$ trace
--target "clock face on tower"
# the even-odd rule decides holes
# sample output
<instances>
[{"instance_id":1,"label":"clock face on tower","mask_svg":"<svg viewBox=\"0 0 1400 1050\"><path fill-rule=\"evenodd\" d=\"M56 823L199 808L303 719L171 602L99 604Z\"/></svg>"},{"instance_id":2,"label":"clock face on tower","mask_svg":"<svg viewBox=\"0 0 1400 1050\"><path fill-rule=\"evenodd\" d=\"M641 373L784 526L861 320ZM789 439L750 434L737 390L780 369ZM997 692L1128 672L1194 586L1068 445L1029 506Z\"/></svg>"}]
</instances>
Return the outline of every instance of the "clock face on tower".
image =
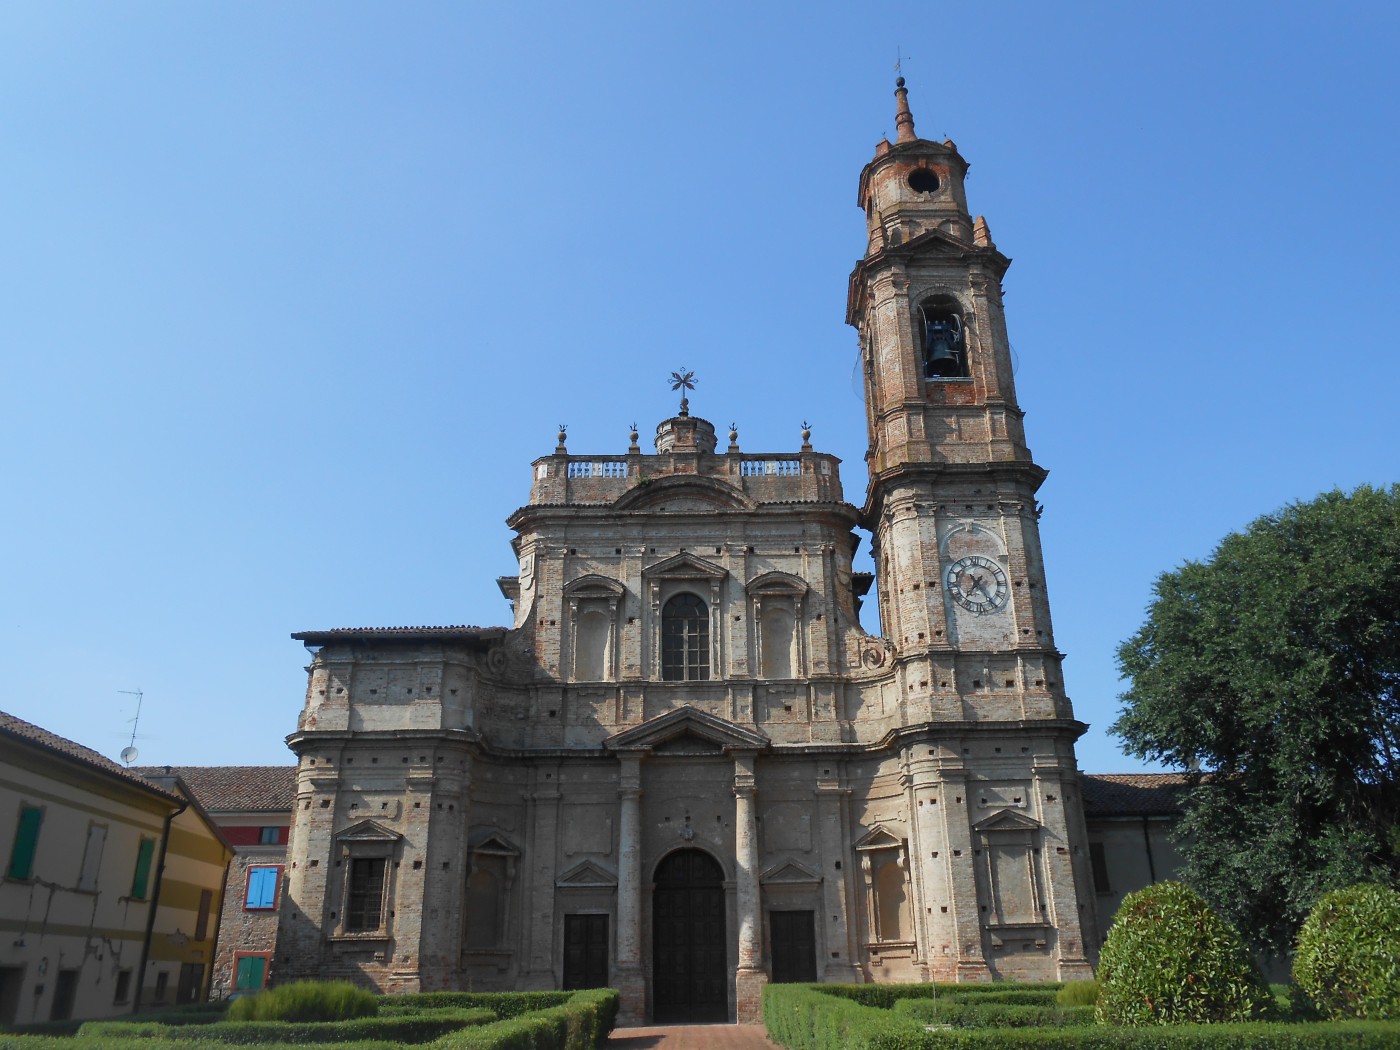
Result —
<instances>
[{"instance_id":1,"label":"clock face on tower","mask_svg":"<svg viewBox=\"0 0 1400 1050\"><path fill-rule=\"evenodd\" d=\"M973 555L961 558L949 566L946 575L946 583L949 594L958 605L976 614L990 613L1004 606L1009 594L1005 572L995 561L985 557Z\"/></svg>"}]
</instances>

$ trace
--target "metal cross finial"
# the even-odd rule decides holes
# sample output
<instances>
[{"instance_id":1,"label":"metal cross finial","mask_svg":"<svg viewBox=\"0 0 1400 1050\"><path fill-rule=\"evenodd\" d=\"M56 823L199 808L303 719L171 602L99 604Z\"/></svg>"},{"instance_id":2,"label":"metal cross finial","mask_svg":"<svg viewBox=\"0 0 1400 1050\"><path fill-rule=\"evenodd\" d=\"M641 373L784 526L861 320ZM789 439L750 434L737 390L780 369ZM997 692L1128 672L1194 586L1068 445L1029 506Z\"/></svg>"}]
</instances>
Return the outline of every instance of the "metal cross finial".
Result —
<instances>
[{"instance_id":1,"label":"metal cross finial","mask_svg":"<svg viewBox=\"0 0 1400 1050\"><path fill-rule=\"evenodd\" d=\"M671 374L671 390L683 390L680 405L680 415L684 417L688 416L688 400L683 391L693 390L695 386L694 372L686 370L681 365L681 369Z\"/></svg>"},{"instance_id":2,"label":"metal cross finial","mask_svg":"<svg viewBox=\"0 0 1400 1050\"><path fill-rule=\"evenodd\" d=\"M896 63L894 65L894 70L898 76L902 71L902 62L903 58L913 56L902 56L902 54L899 46L897 45Z\"/></svg>"}]
</instances>

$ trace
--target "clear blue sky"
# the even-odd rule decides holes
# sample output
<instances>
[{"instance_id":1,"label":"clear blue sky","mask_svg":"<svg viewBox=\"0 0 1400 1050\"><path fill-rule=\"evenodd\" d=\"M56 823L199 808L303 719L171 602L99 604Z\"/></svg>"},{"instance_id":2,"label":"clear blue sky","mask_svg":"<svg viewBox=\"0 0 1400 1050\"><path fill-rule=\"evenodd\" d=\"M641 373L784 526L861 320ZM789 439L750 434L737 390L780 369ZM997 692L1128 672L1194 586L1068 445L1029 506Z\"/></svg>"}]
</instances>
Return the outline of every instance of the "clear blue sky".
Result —
<instances>
[{"instance_id":1,"label":"clear blue sky","mask_svg":"<svg viewBox=\"0 0 1400 1050\"><path fill-rule=\"evenodd\" d=\"M568 422L571 452L620 453L633 419L647 433L675 404L664 377L681 364L699 374L692 410L722 425L737 421L745 451L792 450L806 418L818 448L842 456L848 499L863 501L864 416L851 380L856 335L843 324L846 278L864 243L856 176L893 123L892 63L899 46L921 135L953 138L972 164L968 197L1013 263L1005 295L1030 446L1051 475L1041 492L1050 595L1070 693L1091 731L1079 749L1082 768L1102 772L1138 769L1104 732L1118 710L1114 647L1140 624L1154 578L1286 501L1397 478L1397 60L1400 20L1394 4L919 4L9 3L0 8L0 333L2 708L115 756L127 740L136 687L147 693L138 742L142 763L282 763L304 692L305 654L288 632L338 626L507 622L494 578L515 572L503 519L528 496L530 460L552 450L557 423Z\"/></svg>"}]
</instances>

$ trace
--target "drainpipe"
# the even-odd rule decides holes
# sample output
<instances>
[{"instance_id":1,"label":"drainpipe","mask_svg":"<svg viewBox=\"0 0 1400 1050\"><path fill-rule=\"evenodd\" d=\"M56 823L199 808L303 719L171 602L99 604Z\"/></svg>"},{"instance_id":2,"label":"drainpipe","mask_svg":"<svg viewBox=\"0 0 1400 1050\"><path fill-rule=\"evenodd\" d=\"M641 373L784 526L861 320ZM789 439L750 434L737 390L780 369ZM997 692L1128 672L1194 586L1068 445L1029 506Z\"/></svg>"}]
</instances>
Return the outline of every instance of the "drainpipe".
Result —
<instances>
[{"instance_id":1,"label":"drainpipe","mask_svg":"<svg viewBox=\"0 0 1400 1050\"><path fill-rule=\"evenodd\" d=\"M1149 816L1143 815L1142 822L1146 855L1149 870L1150 884L1156 884L1157 878L1150 836Z\"/></svg>"},{"instance_id":2,"label":"drainpipe","mask_svg":"<svg viewBox=\"0 0 1400 1050\"><path fill-rule=\"evenodd\" d=\"M135 992L133 998L132 1014L138 1013L140 1009L145 976L157 913L162 880L171 827L174 819L183 813L188 808L189 800L181 800L178 808L168 813L165 818L150 900L150 905L137 975Z\"/></svg>"}]
</instances>

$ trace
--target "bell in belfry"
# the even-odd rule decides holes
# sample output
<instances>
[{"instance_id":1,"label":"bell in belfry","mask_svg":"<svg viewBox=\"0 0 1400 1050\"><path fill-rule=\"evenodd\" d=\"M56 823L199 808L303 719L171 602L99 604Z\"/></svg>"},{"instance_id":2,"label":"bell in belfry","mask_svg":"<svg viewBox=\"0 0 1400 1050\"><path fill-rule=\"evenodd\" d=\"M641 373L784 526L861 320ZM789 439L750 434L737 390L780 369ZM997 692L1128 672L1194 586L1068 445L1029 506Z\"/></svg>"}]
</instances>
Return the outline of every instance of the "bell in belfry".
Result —
<instances>
[{"instance_id":1,"label":"bell in belfry","mask_svg":"<svg viewBox=\"0 0 1400 1050\"><path fill-rule=\"evenodd\" d=\"M925 315L927 337L924 349L926 375L930 377L954 377L962 374L961 356L962 326L956 313L929 318Z\"/></svg>"}]
</instances>

